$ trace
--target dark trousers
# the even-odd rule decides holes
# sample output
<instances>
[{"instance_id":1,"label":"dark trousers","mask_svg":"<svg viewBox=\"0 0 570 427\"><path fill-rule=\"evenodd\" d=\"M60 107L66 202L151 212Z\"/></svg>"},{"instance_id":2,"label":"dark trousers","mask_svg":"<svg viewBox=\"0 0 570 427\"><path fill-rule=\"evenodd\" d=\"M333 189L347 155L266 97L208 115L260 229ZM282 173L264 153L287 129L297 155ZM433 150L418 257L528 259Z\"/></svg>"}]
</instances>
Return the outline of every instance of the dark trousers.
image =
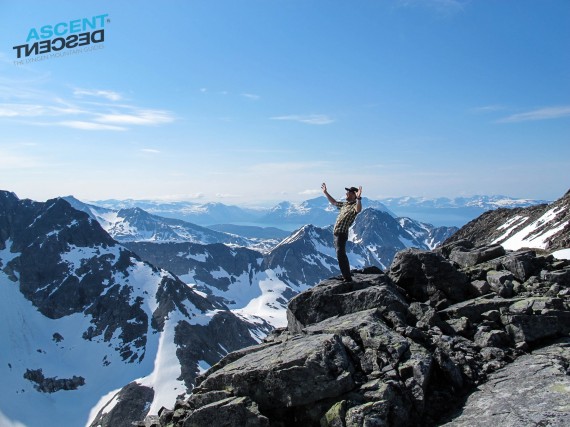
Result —
<instances>
[{"instance_id":1,"label":"dark trousers","mask_svg":"<svg viewBox=\"0 0 570 427\"><path fill-rule=\"evenodd\" d=\"M342 233L334 236L334 243L339 266L342 275L345 280L351 280L350 266L348 258L346 252L346 245L348 238L348 234Z\"/></svg>"}]
</instances>

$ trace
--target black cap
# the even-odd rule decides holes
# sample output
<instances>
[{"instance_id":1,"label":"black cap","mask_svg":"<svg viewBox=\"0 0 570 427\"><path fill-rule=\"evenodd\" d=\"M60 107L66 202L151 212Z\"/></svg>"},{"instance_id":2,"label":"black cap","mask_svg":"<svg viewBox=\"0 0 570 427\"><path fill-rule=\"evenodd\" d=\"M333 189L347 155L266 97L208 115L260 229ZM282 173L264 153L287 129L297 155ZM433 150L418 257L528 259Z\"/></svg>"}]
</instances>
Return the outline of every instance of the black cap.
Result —
<instances>
[{"instance_id":1,"label":"black cap","mask_svg":"<svg viewBox=\"0 0 570 427\"><path fill-rule=\"evenodd\" d=\"M345 190L351 192L355 192L355 193L359 190L355 187L351 187L349 188L345 187Z\"/></svg>"}]
</instances>

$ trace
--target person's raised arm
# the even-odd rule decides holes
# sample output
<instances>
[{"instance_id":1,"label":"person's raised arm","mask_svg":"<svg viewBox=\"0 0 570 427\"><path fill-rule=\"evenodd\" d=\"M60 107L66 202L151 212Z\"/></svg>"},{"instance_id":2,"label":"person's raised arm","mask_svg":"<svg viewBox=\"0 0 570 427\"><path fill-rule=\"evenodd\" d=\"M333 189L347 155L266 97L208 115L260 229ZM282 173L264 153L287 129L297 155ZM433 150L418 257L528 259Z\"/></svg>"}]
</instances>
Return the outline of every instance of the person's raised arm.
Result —
<instances>
[{"instance_id":1,"label":"person's raised arm","mask_svg":"<svg viewBox=\"0 0 570 427\"><path fill-rule=\"evenodd\" d=\"M361 212L362 208L361 199L362 190L362 186L359 186L358 192L356 194L356 210L357 212Z\"/></svg>"},{"instance_id":2,"label":"person's raised arm","mask_svg":"<svg viewBox=\"0 0 570 427\"><path fill-rule=\"evenodd\" d=\"M328 193L327 188L325 183L323 183L321 187L325 196L331 204L336 205L337 203L337 201Z\"/></svg>"}]
</instances>

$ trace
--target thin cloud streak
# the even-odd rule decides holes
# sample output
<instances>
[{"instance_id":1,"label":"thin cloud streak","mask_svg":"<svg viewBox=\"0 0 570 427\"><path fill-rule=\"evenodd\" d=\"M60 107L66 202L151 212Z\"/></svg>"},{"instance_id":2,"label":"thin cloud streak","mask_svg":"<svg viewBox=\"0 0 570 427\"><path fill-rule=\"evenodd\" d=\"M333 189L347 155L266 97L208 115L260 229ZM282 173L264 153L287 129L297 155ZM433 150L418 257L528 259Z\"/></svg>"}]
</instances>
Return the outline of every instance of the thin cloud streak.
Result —
<instances>
[{"instance_id":1,"label":"thin cloud streak","mask_svg":"<svg viewBox=\"0 0 570 427\"><path fill-rule=\"evenodd\" d=\"M249 99L254 100L259 100L260 98L260 96L258 95L247 93L243 93L242 96Z\"/></svg>"},{"instance_id":2,"label":"thin cloud streak","mask_svg":"<svg viewBox=\"0 0 570 427\"><path fill-rule=\"evenodd\" d=\"M490 105L486 106L478 107L471 109L472 112L477 113L486 113L504 110L505 108L504 106L500 105Z\"/></svg>"},{"instance_id":3,"label":"thin cloud streak","mask_svg":"<svg viewBox=\"0 0 570 427\"><path fill-rule=\"evenodd\" d=\"M73 93L76 96L82 97L83 96L87 96L102 97L108 99L112 101L118 101L123 99L122 95L116 92L108 90L95 90L79 89L75 89Z\"/></svg>"},{"instance_id":4,"label":"thin cloud streak","mask_svg":"<svg viewBox=\"0 0 570 427\"><path fill-rule=\"evenodd\" d=\"M168 111L154 110L138 110L131 114L102 114L94 120L101 123L111 123L127 125L155 125L173 122L174 118Z\"/></svg>"},{"instance_id":5,"label":"thin cloud streak","mask_svg":"<svg viewBox=\"0 0 570 427\"><path fill-rule=\"evenodd\" d=\"M9 97L4 88L0 86L0 98L10 102L0 102L0 119L23 120L31 118L44 119L42 124L38 121L35 125L48 125L61 126L81 130L89 130L126 131L131 126L151 126L167 124L176 120L175 115L169 111L140 108L132 105L116 103L123 99L122 95L114 91L95 89L97 90L76 88L68 99L48 93L28 89L20 90L16 87L12 92L23 95L19 97L15 96ZM93 102L93 98L104 99L108 102ZM50 123L49 118L58 118ZM20 100L25 102L16 102Z\"/></svg>"},{"instance_id":6,"label":"thin cloud streak","mask_svg":"<svg viewBox=\"0 0 570 427\"><path fill-rule=\"evenodd\" d=\"M523 113L514 114L504 118L497 121L499 123L513 123L529 121L549 120L570 117L570 106L560 106L556 107L546 107Z\"/></svg>"},{"instance_id":7,"label":"thin cloud streak","mask_svg":"<svg viewBox=\"0 0 570 427\"><path fill-rule=\"evenodd\" d=\"M294 121L307 124L314 125L325 125L330 124L335 121L326 115L318 114L314 114L312 115L293 115L277 116L269 118L273 120Z\"/></svg>"},{"instance_id":8,"label":"thin cloud streak","mask_svg":"<svg viewBox=\"0 0 570 427\"><path fill-rule=\"evenodd\" d=\"M309 196L320 195L322 191L317 189L308 189L297 193L300 195Z\"/></svg>"},{"instance_id":9,"label":"thin cloud streak","mask_svg":"<svg viewBox=\"0 0 570 427\"><path fill-rule=\"evenodd\" d=\"M96 131L101 131L99 130L108 131L126 131L127 128L86 121L62 121L53 123L55 125L81 130Z\"/></svg>"}]
</instances>

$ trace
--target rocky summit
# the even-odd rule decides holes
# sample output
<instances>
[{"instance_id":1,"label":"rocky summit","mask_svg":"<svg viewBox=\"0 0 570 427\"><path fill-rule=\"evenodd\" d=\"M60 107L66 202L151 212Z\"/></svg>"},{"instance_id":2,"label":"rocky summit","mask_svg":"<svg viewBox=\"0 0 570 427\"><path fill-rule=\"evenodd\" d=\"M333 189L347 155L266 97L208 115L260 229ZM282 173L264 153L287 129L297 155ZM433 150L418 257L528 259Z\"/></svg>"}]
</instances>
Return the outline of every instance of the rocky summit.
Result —
<instances>
[{"instance_id":1,"label":"rocky summit","mask_svg":"<svg viewBox=\"0 0 570 427\"><path fill-rule=\"evenodd\" d=\"M354 271L354 282L346 283L335 277L324 281L292 298L288 306L288 327L273 331L260 345L245 348L229 354L198 379L193 393L188 399L177 401L174 408L161 410L158 415L137 424L148 426L322 426L462 426L491 425L514 426L536 425L561 426L570 424L570 262L532 251L507 251L500 246L474 247L469 241L456 241L433 251L410 249L399 252L386 272L374 267Z\"/></svg>"}]
</instances>

